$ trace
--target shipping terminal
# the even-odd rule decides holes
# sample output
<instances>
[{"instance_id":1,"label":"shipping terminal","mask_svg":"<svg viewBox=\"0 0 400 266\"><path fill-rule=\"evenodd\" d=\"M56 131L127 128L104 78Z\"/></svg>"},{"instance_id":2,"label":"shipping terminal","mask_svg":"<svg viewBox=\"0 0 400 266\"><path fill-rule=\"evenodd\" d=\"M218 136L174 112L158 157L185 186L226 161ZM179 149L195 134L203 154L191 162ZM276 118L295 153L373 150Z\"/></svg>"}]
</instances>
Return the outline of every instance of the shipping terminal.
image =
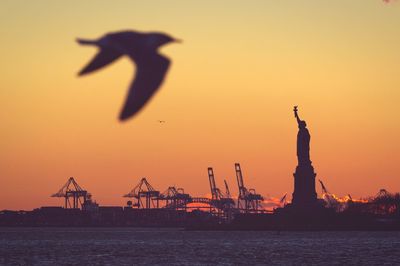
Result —
<instances>
[{"instance_id":1,"label":"shipping terminal","mask_svg":"<svg viewBox=\"0 0 400 266\"><path fill-rule=\"evenodd\" d=\"M391 193L382 188L376 195L363 199L354 199L349 195L344 198L339 198L330 193L322 181L318 180L321 187L322 195L318 198L315 186L317 175L310 159L310 135L305 121L299 118L297 105L293 109L299 130L297 136L297 152L298 164L293 175L294 179L294 189L291 202L287 202L287 193L275 204L274 208L267 209L264 205L265 198L254 189L246 187L240 163L234 163L238 193L238 197L233 197L228 183L224 179L224 190L217 187L213 168L209 167L207 171L211 197L196 197L189 194L182 188L171 186L163 191L157 190L151 185L146 177L141 178L137 185L129 192L122 196L128 198L126 206L101 206L92 199L92 195L78 184L74 178L70 177L63 187L50 196L62 199L62 206L37 208L31 211L14 211L6 210L0 211L0 226L70 226L145 227L171 227L184 228L188 230L274 230L278 231L287 230L400 230L400 193Z\"/></svg>"}]
</instances>

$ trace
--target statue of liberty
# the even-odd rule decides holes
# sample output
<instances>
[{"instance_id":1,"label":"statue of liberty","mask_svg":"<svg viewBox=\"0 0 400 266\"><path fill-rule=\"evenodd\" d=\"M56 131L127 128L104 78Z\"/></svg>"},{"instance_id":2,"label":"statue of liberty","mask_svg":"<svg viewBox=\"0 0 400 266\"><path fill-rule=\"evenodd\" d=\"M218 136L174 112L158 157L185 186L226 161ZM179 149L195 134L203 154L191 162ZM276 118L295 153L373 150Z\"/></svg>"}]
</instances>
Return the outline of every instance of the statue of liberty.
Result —
<instances>
[{"instance_id":1,"label":"statue of liberty","mask_svg":"<svg viewBox=\"0 0 400 266\"><path fill-rule=\"evenodd\" d=\"M298 112L297 106L295 106L294 109L295 119L296 117L299 129L297 136L297 149L298 165L301 166L309 165L311 164L310 157L310 134L306 126L307 126L306 122L305 121L300 119Z\"/></svg>"},{"instance_id":2,"label":"statue of liberty","mask_svg":"<svg viewBox=\"0 0 400 266\"><path fill-rule=\"evenodd\" d=\"M295 206L310 207L316 206L317 202L317 196L315 188L315 180L316 174L312 165L310 158L310 134L307 128L306 122L299 117L298 112L297 105L294 108L294 114L297 121L299 130L297 136L297 150L298 164L295 171L294 176L294 187L293 198L292 202Z\"/></svg>"}]
</instances>

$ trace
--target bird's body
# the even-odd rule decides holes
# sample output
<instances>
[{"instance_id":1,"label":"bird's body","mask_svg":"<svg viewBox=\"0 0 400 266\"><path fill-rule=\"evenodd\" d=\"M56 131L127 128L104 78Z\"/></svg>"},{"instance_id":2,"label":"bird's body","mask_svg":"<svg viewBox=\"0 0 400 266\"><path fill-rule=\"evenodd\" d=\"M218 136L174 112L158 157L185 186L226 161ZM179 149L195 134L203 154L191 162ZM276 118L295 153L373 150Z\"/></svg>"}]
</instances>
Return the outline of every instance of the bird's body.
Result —
<instances>
[{"instance_id":1,"label":"bird's body","mask_svg":"<svg viewBox=\"0 0 400 266\"><path fill-rule=\"evenodd\" d=\"M126 101L120 115L120 120L124 120L133 116L143 107L159 88L165 76L170 64L170 60L157 52L158 48L166 43L178 41L165 34L161 33L142 33L131 31L123 31L125 32L110 33L96 41L78 39L78 42L83 45L95 45L99 47L100 51L88 65L80 71L79 75L83 75L99 69L111 63L124 55L128 55L136 65L137 70L135 79L131 85Z\"/></svg>"}]
</instances>

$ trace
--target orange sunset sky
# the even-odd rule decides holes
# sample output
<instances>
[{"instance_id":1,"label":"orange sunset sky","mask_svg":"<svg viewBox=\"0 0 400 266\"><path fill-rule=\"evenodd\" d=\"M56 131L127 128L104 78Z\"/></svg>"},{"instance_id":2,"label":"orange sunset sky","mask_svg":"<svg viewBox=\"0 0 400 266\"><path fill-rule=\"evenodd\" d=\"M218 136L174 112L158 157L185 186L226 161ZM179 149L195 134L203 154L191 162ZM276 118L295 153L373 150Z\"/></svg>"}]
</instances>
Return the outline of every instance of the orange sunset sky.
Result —
<instances>
[{"instance_id":1,"label":"orange sunset sky","mask_svg":"<svg viewBox=\"0 0 400 266\"><path fill-rule=\"evenodd\" d=\"M142 177L147 177L153 187L163 191L170 185L182 187L192 195L202 196L209 193L207 167L213 166L217 183L222 189L223 179L228 180L232 194L238 195L233 163L241 162L246 186L265 196L280 197L287 192L291 195L293 188L293 173L296 166L296 142L297 126L292 109L298 104L300 117L306 120L311 134L311 158L318 178L322 179L330 191L340 196L350 193L355 198L374 195L381 187L393 192L400 190L400 33L400 2L385 3L381 0L369 0L227 1L34 1L2 0L0 4L0 66L1 70L0 81L0 209L32 209L40 206L61 205L64 201L50 197L72 176L102 205L125 205L126 199L121 196L130 191ZM91 47L81 47L75 41L75 37L96 38L107 32L122 30L162 31L184 40L184 44L173 44L163 47L161 51L173 61L165 82L155 97L138 116L124 123L117 119L134 72L131 62L125 58L94 74L78 78L77 73L98 50ZM167 120L164 125L156 120Z\"/></svg>"}]
</instances>

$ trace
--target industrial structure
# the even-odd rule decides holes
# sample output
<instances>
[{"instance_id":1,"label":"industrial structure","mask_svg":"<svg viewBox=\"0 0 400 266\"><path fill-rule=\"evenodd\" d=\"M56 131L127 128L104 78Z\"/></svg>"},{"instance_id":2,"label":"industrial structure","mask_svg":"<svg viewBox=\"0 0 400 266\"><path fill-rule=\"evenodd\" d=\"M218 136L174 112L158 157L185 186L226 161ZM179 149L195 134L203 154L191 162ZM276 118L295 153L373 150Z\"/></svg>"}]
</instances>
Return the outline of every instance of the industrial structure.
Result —
<instances>
[{"instance_id":1,"label":"industrial structure","mask_svg":"<svg viewBox=\"0 0 400 266\"><path fill-rule=\"evenodd\" d=\"M238 210L243 211L246 213L254 213L265 212L262 208L261 203L264 199L261 195L256 193L255 189L248 189L245 187L242 173L241 168L239 163L235 163L235 169L237 181L238 185L239 193L237 204L237 206Z\"/></svg>"},{"instance_id":2,"label":"industrial structure","mask_svg":"<svg viewBox=\"0 0 400 266\"><path fill-rule=\"evenodd\" d=\"M153 208L159 208L159 201L160 191L155 190L149 183L146 178L142 178L140 181L128 194L124 195L124 197L131 198L133 198L134 202L130 201L127 202L127 205L131 207L146 208L146 209Z\"/></svg>"},{"instance_id":3,"label":"industrial structure","mask_svg":"<svg viewBox=\"0 0 400 266\"><path fill-rule=\"evenodd\" d=\"M225 182L226 193L224 195L221 191L216 185L215 180L213 169L212 167L209 167L208 170L209 181L211 194L212 196L211 201L211 205L216 207L217 211L226 213L231 212L235 205L235 201L231 198L229 189L228 185L226 181Z\"/></svg>"},{"instance_id":4,"label":"industrial structure","mask_svg":"<svg viewBox=\"0 0 400 266\"><path fill-rule=\"evenodd\" d=\"M90 199L91 195L85 190L80 187L76 182L73 177L70 177L63 187L56 193L51 195L51 197L61 197L65 199L65 203L64 206L67 210L69 208L76 209L77 209L85 205L86 201Z\"/></svg>"},{"instance_id":5,"label":"industrial structure","mask_svg":"<svg viewBox=\"0 0 400 266\"><path fill-rule=\"evenodd\" d=\"M208 178L211 194L211 198L201 197L195 197L185 193L183 188L177 188L173 186L168 187L162 194L151 185L146 178L142 178L138 184L127 194L123 196L133 199L127 202L127 208L146 209L167 209L177 211L186 211L195 209L208 211L213 215L225 219L230 219L234 213L259 213L265 211L261 205L263 198L260 194L255 193L255 189L247 189L244 185L243 177L241 172L240 165L236 162L235 168L239 189L239 195L236 203L232 197L230 191L227 181L224 179L225 194L217 187L215 179L214 172L212 167L208 167Z\"/></svg>"},{"instance_id":6,"label":"industrial structure","mask_svg":"<svg viewBox=\"0 0 400 266\"><path fill-rule=\"evenodd\" d=\"M315 187L316 174L310 158L310 135L305 121L300 119L297 106L294 106L294 113L299 129L297 136L297 154L298 162L294 175L294 189L291 202L287 203L287 192L275 206L274 211L266 211L263 206L264 197L252 189L246 187L240 164L235 162L235 171L238 188L236 202L225 179L225 193L219 189L216 182L213 167L208 167L207 171L211 197L195 197L185 192L183 188L171 186L161 193L151 185L145 177L128 193L123 196L129 198L126 207L116 206L101 206L92 201L90 193L79 186L73 177L69 178L66 184L56 193L52 197L64 198L64 207L42 207L29 212L23 211L0 211L0 226L133 226L182 227L198 229L249 230L384 230L400 230L400 193L392 194L382 188L376 196L367 199L355 200L349 195L343 198L339 198L329 192L323 182L319 180L323 196L318 199Z\"/></svg>"},{"instance_id":7,"label":"industrial structure","mask_svg":"<svg viewBox=\"0 0 400 266\"><path fill-rule=\"evenodd\" d=\"M239 193L236 201L232 196L227 181L224 179L224 192L217 187L213 167L207 169L211 197L196 197L186 193L183 188L178 188L174 186L170 186L162 193L151 185L145 176L126 194L122 196L130 199L126 203L126 210L151 211L154 215L157 211L168 212L189 212L196 210L207 213L221 221L231 221L235 215L242 213L261 213L266 212L262 206L263 197L255 192L255 189L249 189L245 187L242 172L239 163L235 163L235 170ZM91 200L91 194L86 190L79 186L72 176L63 187L56 193L51 196L65 198L64 209L98 210L99 208L107 212L114 210L123 210L119 207L100 207Z\"/></svg>"},{"instance_id":8,"label":"industrial structure","mask_svg":"<svg viewBox=\"0 0 400 266\"><path fill-rule=\"evenodd\" d=\"M171 186L161 193L151 185L147 179L143 178L129 193L123 196L129 198L126 207L114 206L100 206L92 200L89 192L83 188L71 177L59 191L50 196L64 198L63 207L43 207L30 211L0 211L0 226L131 226L182 227L200 229L246 230L250 229L275 230L300 230L313 228L319 230L327 229L344 230L400 230L400 193L392 194L382 188L376 196L362 200L355 200L348 196L344 198L339 198L329 192L324 183L319 180L323 197L318 200L322 207L311 209L300 208L292 203L287 203L287 193L281 197L275 211L266 211L262 205L264 198L253 189L248 189L245 185L241 167L236 162L235 170L238 187L238 195L236 199L231 194L227 181L224 180L224 192L218 188L213 168L209 167L207 171L211 197L195 197L185 192L183 188Z\"/></svg>"},{"instance_id":9,"label":"industrial structure","mask_svg":"<svg viewBox=\"0 0 400 266\"><path fill-rule=\"evenodd\" d=\"M187 210L187 206L191 201L191 197L189 194L185 193L183 188L175 188L175 186L171 186L159 196L159 200L164 201L164 208L175 210L182 210L186 211Z\"/></svg>"},{"instance_id":10,"label":"industrial structure","mask_svg":"<svg viewBox=\"0 0 400 266\"><path fill-rule=\"evenodd\" d=\"M240 164L235 162L234 167L238 189L237 198L232 197L228 182L224 180L224 193L217 185L214 171L212 167L208 167L207 171L209 188L211 193L211 197L196 197L189 194L182 188L170 186L162 193L153 187L145 177L128 193L123 196L129 198L125 207L100 206L92 201L90 193L78 185L73 177L69 178L66 184L56 193L51 196L64 198L64 208L56 207L43 207L32 212L11 216L11 222L24 217L19 223L34 225L79 225L83 224L108 226L187 226L198 228L203 228L211 225L217 228L222 224L230 228L242 229L251 228L262 228L266 229L286 227L296 230L312 227L321 228L353 229L357 228L372 229L388 228L392 229L400 228L400 193L392 194L383 189L374 197L364 200L353 200L350 195L343 198L339 198L329 192L324 183L320 180L322 195L318 200L314 196L315 185L313 179L316 175L295 175L295 190L292 202L287 203L287 192L282 196L274 211L266 211L263 207L264 197L252 189L245 186L244 178ZM302 165L295 170L297 174L301 173ZM390 221L390 223L382 227L382 221Z\"/></svg>"}]
</instances>

